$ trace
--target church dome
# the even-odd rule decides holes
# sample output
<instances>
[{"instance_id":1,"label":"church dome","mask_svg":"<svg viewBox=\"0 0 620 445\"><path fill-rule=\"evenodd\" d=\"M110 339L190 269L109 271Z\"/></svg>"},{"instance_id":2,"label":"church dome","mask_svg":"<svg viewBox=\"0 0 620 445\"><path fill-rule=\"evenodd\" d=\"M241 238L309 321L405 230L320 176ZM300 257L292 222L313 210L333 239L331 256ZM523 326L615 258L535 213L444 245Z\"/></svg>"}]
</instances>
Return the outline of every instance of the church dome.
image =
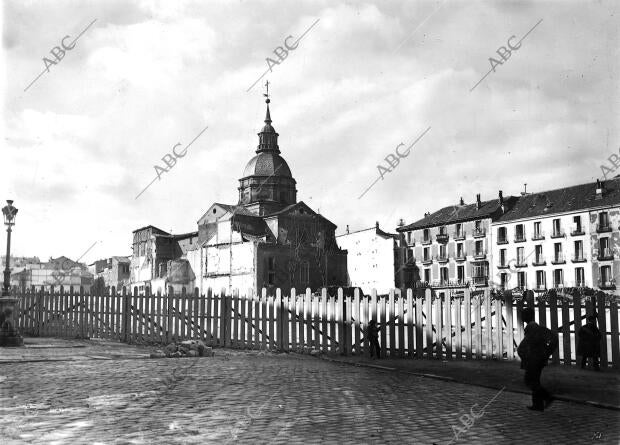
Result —
<instances>
[{"instance_id":1,"label":"church dome","mask_svg":"<svg viewBox=\"0 0 620 445\"><path fill-rule=\"evenodd\" d=\"M243 177L256 176L263 176L267 177L272 176L293 178L289 167L284 159L278 153L265 151L266 152L260 152L249 161L244 170Z\"/></svg>"}]
</instances>

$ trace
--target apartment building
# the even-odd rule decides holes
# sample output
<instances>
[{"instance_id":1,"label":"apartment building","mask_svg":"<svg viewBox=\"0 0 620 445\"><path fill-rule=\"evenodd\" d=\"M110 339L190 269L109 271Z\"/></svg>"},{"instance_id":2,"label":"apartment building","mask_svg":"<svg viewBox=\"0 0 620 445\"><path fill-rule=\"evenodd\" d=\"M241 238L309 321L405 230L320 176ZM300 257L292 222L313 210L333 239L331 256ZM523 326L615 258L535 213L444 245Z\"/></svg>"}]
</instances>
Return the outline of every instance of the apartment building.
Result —
<instances>
[{"instance_id":1,"label":"apartment building","mask_svg":"<svg viewBox=\"0 0 620 445\"><path fill-rule=\"evenodd\" d=\"M390 290L401 286L401 281L407 279L407 274L411 275L405 287L412 287L414 279L410 272L414 268L400 267L403 262L401 257L406 251L400 247L398 241L400 236L380 229L378 221L373 227L356 231L349 232L348 227L346 233L336 237L339 247L348 251L347 272L348 286L361 288L365 294L369 294L375 288L379 294L386 294Z\"/></svg>"},{"instance_id":2,"label":"apartment building","mask_svg":"<svg viewBox=\"0 0 620 445\"><path fill-rule=\"evenodd\" d=\"M419 271L420 279L419 285L440 289L447 289L488 286L491 260L492 260L490 245L492 222L500 217L512 206L517 198L511 197L504 199L501 190L497 199L482 202L478 193L474 204L465 204L462 197L458 205L445 207L433 213L427 213L421 220L395 229L403 235L403 243L414 252L412 260Z\"/></svg>"},{"instance_id":3,"label":"apartment building","mask_svg":"<svg viewBox=\"0 0 620 445\"><path fill-rule=\"evenodd\" d=\"M491 223L491 243L493 262L493 283L496 288L512 289L516 288L544 291L550 288L575 287L590 287L610 291L616 291L615 279L620 271L620 258L617 251L620 241L620 178L603 182L601 181L521 196L510 209Z\"/></svg>"}]
</instances>

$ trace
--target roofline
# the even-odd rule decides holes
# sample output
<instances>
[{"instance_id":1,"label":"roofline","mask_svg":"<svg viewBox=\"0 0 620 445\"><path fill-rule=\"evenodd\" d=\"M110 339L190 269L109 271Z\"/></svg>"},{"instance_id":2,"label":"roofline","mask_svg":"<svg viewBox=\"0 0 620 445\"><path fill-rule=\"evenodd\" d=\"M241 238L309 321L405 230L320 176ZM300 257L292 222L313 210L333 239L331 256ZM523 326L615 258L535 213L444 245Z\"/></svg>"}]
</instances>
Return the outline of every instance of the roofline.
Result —
<instances>
[{"instance_id":1,"label":"roofline","mask_svg":"<svg viewBox=\"0 0 620 445\"><path fill-rule=\"evenodd\" d=\"M339 235L336 235L336 238L349 235L371 230L374 230L379 234L386 237L398 238L400 236L397 234L395 234L387 232L381 229L376 226L373 226L368 228L362 229Z\"/></svg>"},{"instance_id":2,"label":"roofline","mask_svg":"<svg viewBox=\"0 0 620 445\"><path fill-rule=\"evenodd\" d=\"M534 216L523 217L512 219L500 220L492 221L490 225L499 225L516 222L547 218L551 217L560 216L572 215L580 213L587 213L593 211L607 209L615 207L620 207L620 203L615 204L611 204L603 206L589 207L577 210L561 212L543 214Z\"/></svg>"},{"instance_id":3,"label":"roofline","mask_svg":"<svg viewBox=\"0 0 620 445\"><path fill-rule=\"evenodd\" d=\"M149 228L154 228L162 232L167 233L169 233L153 225L149 225L142 227L131 232L133 233Z\"/></svg>"}]
</instances>

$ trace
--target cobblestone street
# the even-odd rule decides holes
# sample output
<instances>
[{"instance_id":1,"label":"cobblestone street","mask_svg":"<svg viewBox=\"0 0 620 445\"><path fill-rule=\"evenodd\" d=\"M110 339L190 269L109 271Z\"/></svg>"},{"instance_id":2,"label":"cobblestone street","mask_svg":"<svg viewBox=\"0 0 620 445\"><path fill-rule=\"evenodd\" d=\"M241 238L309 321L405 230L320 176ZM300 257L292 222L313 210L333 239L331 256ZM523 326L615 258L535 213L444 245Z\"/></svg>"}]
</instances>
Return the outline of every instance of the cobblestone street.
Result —
<instances>
[{"instance_id":1,"label":"cobblestone street","mask_svg":"<svg viewBox=\"0 0 620 445\"><path fill-rule=\"evenodd\" d=\"M546 413L529 412L524 406L530 401L523 395L380 370L333 363L306 356L217 350L215 358L155 359L134 358L116 359L90 358L73 361L0 363L2 443L94 443L98 444L199 443L438 443L454 443L453 427L461 429L457 443L619 443L619 412L557 401ZM467 427L458 418L471 412L479 417L463 417Z\"/></svg>"}]
</instances>

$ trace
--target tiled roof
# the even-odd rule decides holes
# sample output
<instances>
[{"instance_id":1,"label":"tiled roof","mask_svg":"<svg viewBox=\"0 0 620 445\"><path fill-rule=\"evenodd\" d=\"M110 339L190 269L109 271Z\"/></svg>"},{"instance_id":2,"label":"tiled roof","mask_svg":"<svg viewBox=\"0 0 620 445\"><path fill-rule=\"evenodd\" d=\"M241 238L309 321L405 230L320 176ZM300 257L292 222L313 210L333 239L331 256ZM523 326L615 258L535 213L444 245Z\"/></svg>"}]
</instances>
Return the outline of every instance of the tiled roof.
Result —
<instances>
[{"instance_id":1,"label":"tiled roof","mask_svg":"<svg viewBox=\"0 0 620 445\"><path fill-rule=\"evenodd\" d=\"M459 222L488 218L500 210L500 202L498 198L490 201L482 201L479 210L476 203L463 205L456 205L445 207L411 224L397 228L397 232L402 232L431 227L441 226L454 223ZM512 197L504 198L506 204L515 199Z\"/></svg>"},{"instance_id":2,"label":"tiled roof","mask_svg":"<svg viewBox=\"0 0 620 445\"><path fill-rule=\"evenodd\" d=\"M531 194L519 197L515 205L496 221L505 221L570 212L580 211L592 208L620 205L620 177L603 181L603 193L601 198L597 199L596 193L597 183L595 182L558 189Z\"/></svg>"},{"instance_id":3,"label":"tiled roof","mask_svg":"<svg viewBox=\"0 0 620 445\"><path fill-rule=\"evenodd\" d=\"M240 205L231 205L219 203L214 203L214 205L217 205L223 208L227 211L236 214L252 216L257 216L257 214L252 212L248 210L244 207Z\"/></svg>"}]
</instances>

